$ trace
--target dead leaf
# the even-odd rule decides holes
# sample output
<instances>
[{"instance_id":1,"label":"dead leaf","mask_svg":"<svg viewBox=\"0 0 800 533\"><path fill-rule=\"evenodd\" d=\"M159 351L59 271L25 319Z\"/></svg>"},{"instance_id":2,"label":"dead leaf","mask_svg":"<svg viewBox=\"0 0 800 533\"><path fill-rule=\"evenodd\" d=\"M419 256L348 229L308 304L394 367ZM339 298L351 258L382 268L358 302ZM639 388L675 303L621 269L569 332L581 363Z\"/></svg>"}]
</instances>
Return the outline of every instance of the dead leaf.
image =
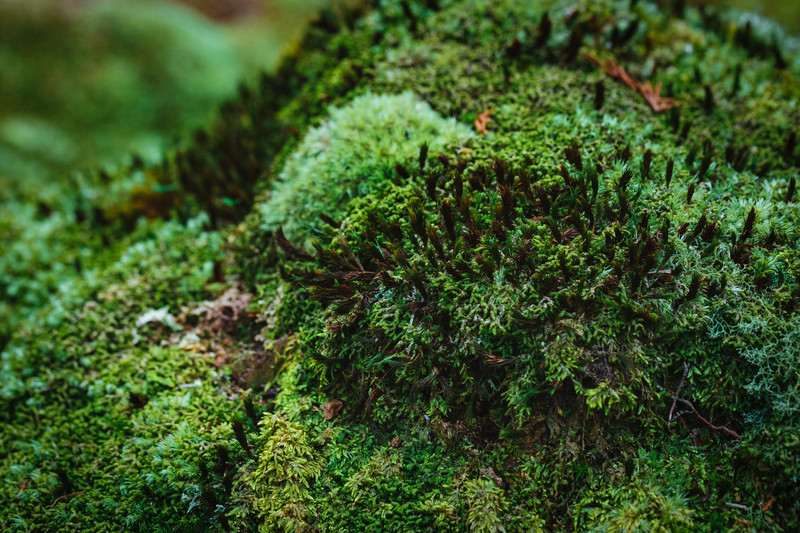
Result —
<instances>
[{"instance_id":1,"label":"dead leaf","mask_svg":"<svg viewBox=\"0 0 800 533\"><path fill-rule=\"evenodd\" d=\"M398 448L401 444L402 443L401 439L397 436L395 436L392 440L390 444L391 447L394 448Z\"/></svg>"},{"instance_id":2,"label":"dead leaf","mask_svg":"<svg viewBox=\"0 0 800 533\"><path fill-rule=\"evenodd\" d=\"M487 125L491 120L490 117L493 112L493 107L485 112L479 114L475 120L474 124L476 129L480 134L484 135L488 134Z\"/></svg>"},{"instance_id":3,"label":"dead leaf","mask_svg":"<svg viewBox=\"0 0 800 533\"><path fill-rule=\"evenodd\" d=\"M589 54L583 54L583 57L596 65L610 76L620 81L641 94L653 110L657 113L679 106L681 102L673 98L661 96L662 82L658 82L654 88L649 81L642 84L627 73L623 67L617 64L611 59L606 59L604 63L598 58Z\"/></svg>"},{"instance_id":4,"label":"dead leaf","mask_svg":"<svg viewBox=\"0 0 800 533\"><path fill-rule=\"evenodd\" d=\"M489 353L490 354L486 354L485 359L488 364L496 366L504 366L513 362L507 359L501 358Z\"/></svg>"},{"instance_id":5,"label":"dead leaf","mask_svg":"<svg viewBox=\"0 0 800 533\"><path fill-rule=\"evenodd\" d=\"M165 326L175 331L183 331L182 327L176 323L174 316L169 313L169 307L165 307L155 310L149 310L142 314L138 317L135 324L138 329L147 324L156 323Z\"/></svg>"},{"instance_id":6,"label":"dead leaf","mask_svg":"<svg viewBox=\"0 0 800 533\"><path fill-rule=\"evenodd\" d=\"M343 409L343 403L339 400L334 399L327 402L322 405L322 413L325 420L329 421L333 420L339 416Z\"/></svg>"},{"instance_id":7,"label":"dead leaf","mask_svg":"<svg viewBox=\"0 0 800 533\"><path fill-rule=\"evenodd\" d=\"M570 242L576 238L581 233L576 229L574 228L570 228L563 232L563 238L568 242Z\"/></svg>"},{"instance_id":8,"label":"dead leaf","mask_svg":"<svg viewBox=\"0 0 800 533\"><path fill-rule=\"evenodd\" d=\"M281 352L273 347L270 347L264 350L258 348L242 351L232 365L233 370L231 376L234 383L243 388L251 388L256 389L261 388L273 379L275 375L275 363ZM224 365L228 363L227 358L219 362ZM216 350L215 353L219 354L220 350ZM275 342L283 341L283 338Z\"/></svg>"},{"instance_id":9,"label":"dead leaf","mask_svg":"<svg viewBox=\"0 0 800 533\"><path fill-rule=\"evenodd\" d=\"M252 294L248 293L236 284L230 287L215 300L203 302L192 314L203 316L199 325L203 329L215 331L230 331L239 323L251 320L252 316L247 310L252 299Z\"/></svg>"},{"instance_id":10,"label":"dead leaf","mask_svg":"<svg viewBox=\"0 0 800 533\"><path fill-rule=\"evenodd\" d=\"M499 488L504 488L505 482L500 478L492 467L488 467L480 470L480 474L493 480Z\"/></svg>"},{"instance_id":11,"label":"dead leaf","mask_svg":"<svg viewBox=\"0 0 800 533\"><path fill-rule=\"evenodd\" d=\"M771 507L773 503L774 499L774 497L770 497L768 501L766 502L762 508L762 512L764 512L768 511Z\"/></svg>"}]
</instances>

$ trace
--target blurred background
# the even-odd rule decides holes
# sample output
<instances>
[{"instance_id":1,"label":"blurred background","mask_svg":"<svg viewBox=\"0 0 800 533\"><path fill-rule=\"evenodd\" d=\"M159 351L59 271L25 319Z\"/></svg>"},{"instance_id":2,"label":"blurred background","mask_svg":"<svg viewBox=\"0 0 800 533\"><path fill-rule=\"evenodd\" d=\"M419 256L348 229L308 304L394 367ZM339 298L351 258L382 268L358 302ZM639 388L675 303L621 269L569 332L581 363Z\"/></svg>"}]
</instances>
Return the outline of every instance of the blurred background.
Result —
<instances>
[{"instance_id":1,"label":"blurred background","mask_svg":"<svg viewBox=\"0 0 800 533\"><path fill-rule=\"evenodd\" d=\"M333 0L0 0L0 199L51 196L46 190L61 182L72 169L111 166L135 152L153 160L170 142L209 120L218 102L232 95L239 81L254 78L260 70L274 70L285 47L297 38L316 11ZM773 17L796 32L800 26L800 0L735 0L729 3Z\"/></svg>"},{"instance_id":2,"label":"blurred background","mask_svg":"<svg viewBox=\"0 0 800 533\"><path fill-rule=\"evenodd\" d=\"M103 168L110 171L130 164L135 153L147 162L157 162L164 150L189 137L193 129L208 124L221 101L235 94L239 83L256 79L261 72L274 70L285 48L300 37L304 26L328 0L0 0L0 351L5 359L4 349L14 331L32 317L57 294L65 302L82 277L91 278L94 266L103 263L102 251L112 242L83 231L79 216L86 197L90 203L105 199L89 198L85 194L105 194L128 198L115 189L95 193L78 184L81 171ZM58 314L46 311L41 320L58 321ZM132 175L126 191L142 180Z\"/></svg>"},{"instance_id":3,"label":"blurred background","mask_svg":"<svg viewBox=\"0 0 800 533\"><path fill-rule=\"evenodd\" d=\"M112 165L135 151L150 160L170 141L207 122L219 102L233 94L239 82L275 68L283 51L326 0L0 0L0 199L44 194L43 188L58 182L73 169Z\"/></svg>"}]
</instances>

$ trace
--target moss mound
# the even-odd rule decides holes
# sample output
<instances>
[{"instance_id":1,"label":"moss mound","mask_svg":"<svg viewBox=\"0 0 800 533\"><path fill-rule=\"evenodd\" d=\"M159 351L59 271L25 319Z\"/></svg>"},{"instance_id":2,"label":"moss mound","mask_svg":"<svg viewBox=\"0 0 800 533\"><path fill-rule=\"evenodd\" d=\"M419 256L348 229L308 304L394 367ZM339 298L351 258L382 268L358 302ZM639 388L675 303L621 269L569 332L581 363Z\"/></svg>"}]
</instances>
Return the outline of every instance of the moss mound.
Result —
<instances>
[{"instance_id":1,"label":"moss mound","mask_svg":"<svg viewBox=\"0 0 800 533\"><path fill-rule=\"evenodd\" d=\"M795 530L800 524L799 229L796 187L800 109L798 44L770 22L735 12L638 2L439 1L378 3L359 12L325 13L279 71L224 106L217 121L157 167L134 166L115 175L87 176L55 212L37 215L64 223L64 247L85 260L69 271L37 267L53 294L35 317L2 339L2 523L14 531L143 531L630 531ZM12 281L32 275L20 268Z\"/></svg>"}]
</instances>

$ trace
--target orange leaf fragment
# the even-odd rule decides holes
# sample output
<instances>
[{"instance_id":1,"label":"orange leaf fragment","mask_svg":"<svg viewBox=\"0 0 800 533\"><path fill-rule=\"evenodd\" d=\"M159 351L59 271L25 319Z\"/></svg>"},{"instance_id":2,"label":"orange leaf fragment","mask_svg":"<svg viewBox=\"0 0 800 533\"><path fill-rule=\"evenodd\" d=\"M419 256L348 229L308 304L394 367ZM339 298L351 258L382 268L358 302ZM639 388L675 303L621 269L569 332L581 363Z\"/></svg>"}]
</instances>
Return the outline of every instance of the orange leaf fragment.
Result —
<instances>
[{"instance_id":1,"label":"orange leaf fragment","mask_svg":"<svg viewBox=\"0 0 800 533\"><path fill-rule=\"evenodd\" d=\"M486 357L486 362L491 365L502 365L508 361L507 359L501 358L496 356L492 354L487 354Z\"/></svg>"},{"instance_id":2,"label":"orange leaf fragment","mask_svg":"<svg viewBox=\"0 0 800 533\"><path fill-rule=\"evenodd\" d=\"M774 501L774 497L770 497L768 501L766 503L762 508L762 512L764 512L768 511L771 507Z\"/></svg>"},{"instance_id":3,"label":"orange leaf fragment","mask_svg":"<svg viewBox=\"0 0 800 533\"><path fill-rule=\"evenodd\" d=\"M620 81L641 94L653 110L657 113L679 106L681 102L673 98L661 96L662 82L658 82L654 88L648 80L643 84L628 74L626 70L611 59L606 59L604 63L598 58L589 54L583 54L583 57L596 65L610 76Z\"/></svg>"},{"instance_id":4,"label":"orange leaf fragment","mask_svg":"<svg viewBox=\"0 0 800 533\"><path fill-rule=\"evenodd\" d=\"M476 129L480 134L484 135L488 134L487 125L491 120L490 117L493 112L493 107L483 113L480 113L475 120L474 123Z\"/></svg>"}]
</instances>

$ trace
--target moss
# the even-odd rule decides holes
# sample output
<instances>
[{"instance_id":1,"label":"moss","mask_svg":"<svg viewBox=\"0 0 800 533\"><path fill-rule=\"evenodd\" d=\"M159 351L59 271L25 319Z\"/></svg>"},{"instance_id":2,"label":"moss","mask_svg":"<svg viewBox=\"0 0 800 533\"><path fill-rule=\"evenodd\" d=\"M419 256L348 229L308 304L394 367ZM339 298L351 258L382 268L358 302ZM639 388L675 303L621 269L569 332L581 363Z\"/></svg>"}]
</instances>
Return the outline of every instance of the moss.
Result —
<instances>
[{"instance_id":1,"label":"moss","mask_svg":"<svg viewBox=\"0 0 800 533\"><path fill-rule=\"evenodd\" d=\"M258 465L253 478L254 487L260 497L256 505L263 519L260 530L267 531L283 530L300 531L312 530L309 517L313 515L307 507L312 500L309 493L311 486L323 468L317 458L302 425L285 421L275 414L262 419L260 439L264 441Z\"/></svg>"},{"instance_id":2,"label":"moss","mask_svg":"<svg viewBox=\"0 0 800 533\"><path fill-rule=\"evenodd\" d=\"M31 530L59 527L82 530L103 529L126 522L131 526L154 519L161 521L185 506L180 497L188 489L199 443L198 429L220 415L212 356L192 353L188 348L161 349L158 344L178 345L184 339L159 323L139 325L136 320L152 305L179 314L180 306L205 294L203 284L211 275L211 264L218 252L219 238L202 230L203 221L199 220L187 227L172 223L140 232L140 240L117 258L94 283L81 283L69 300L56 301L49 307L49 320L16 337L3 354L3 393L9 450L4 459L4 498L15 502L11 516ZM157 506L141 507L142 491L151 484L159 494ZM57 364L44 374L30 369L48 368ZM188 257L190 263L179 266Z\"/></svg>"},{"instance_id":3,"label":"moss","mask_svg":"<svg viewBox=\"0 0 800 533\"><path fill-rule=\"evenodd\" d=\"M635 460L628 460L626 467L629 480L620 479L615 482L599 481L585 492L576 509L577 518L576 524L579 529L587 531L605 531L610 529L622 531L692 531L698 528L692 517L693 513L686 498L680 491L689 484L693 469L692 461L685 458L660 460L646 454L642 449L639 459L641 466L637 469ZM669 476L666 484L662 476Z\"/></svg>"},{"instance_id":4,"label":"moss","mask_svg":"<svg viewBox=\"0 0 800 533\"><path fill-rule=\"evenodd\" d=\"M386 183L395 179L396 165L406 165L417 156L423 144L436 154L453 144L457 147L475 136L469 129L452 121L444 120L410 93L394 96L367 95L356 98L348 107L330 109L330 116L322 125L309 131L286 163L267 201L258 207L264 218L264 227L270 231L282 226L290 239L305 243L311 233L321 225L320 214L326 215L335 221L341 218L344 208L351 199L374 192L381 193Z\"/></svg>"},{"instance_id":5,"label":"moss","mask_svg":"<svg viewBox=\"0 0 800 533\"><path fill-rule=\"evenodd\" d=\"M98 529L124 523L137 530L532 530L712 530L742 527L790 530L798 525L797 375L793 355L781 349L796 344L798 211L791 178L797 173L798 67L791 41L775 33L778 55L762 34L725 12L687 9L682 14L647 3L582 2L550 4L470 1L380 3L361 18L322 19L276 78L243 93L196 142L147 175L179 196L172 212L177 219L208 209L210 226L236 221L218 233L201 222L148 222L121 239L91 279L77 282L76 301L51 301L55 338L40 323L15 333L3 356L4 400L13 451L3 464L11 473L2 488L10 517L31 530L86 525L95 516ZM241 321L217 331L191 321L192 311L223 292L226 284L238 283L255 297ZM638 80L664 81L663 93L683 105L656 114L639 92L603 74L581 52L620 64ZM273 365L254 389L225 370L226 356L246 363L249 355ZM145 312L163 309L164 323L132 327ZM484 135L466 133L478 115L491 116ZM100 450L102 475L93 477L87 450ZM165 312L184 330L172 332Z\"/></svg>"},{"instance_id":6,"label":"moss","mask_svg":"<svg viewBox=\"0 0 800 533\"><path fill-rule=\"evenodd\" d=\"M506 531L501 518L508 507L502 490L496 486L494 482L488 479L482 479L467 482L464 488L468 509L468 520L467 525L470 531L485 533Z\"/></svg>"}]
</instances>

